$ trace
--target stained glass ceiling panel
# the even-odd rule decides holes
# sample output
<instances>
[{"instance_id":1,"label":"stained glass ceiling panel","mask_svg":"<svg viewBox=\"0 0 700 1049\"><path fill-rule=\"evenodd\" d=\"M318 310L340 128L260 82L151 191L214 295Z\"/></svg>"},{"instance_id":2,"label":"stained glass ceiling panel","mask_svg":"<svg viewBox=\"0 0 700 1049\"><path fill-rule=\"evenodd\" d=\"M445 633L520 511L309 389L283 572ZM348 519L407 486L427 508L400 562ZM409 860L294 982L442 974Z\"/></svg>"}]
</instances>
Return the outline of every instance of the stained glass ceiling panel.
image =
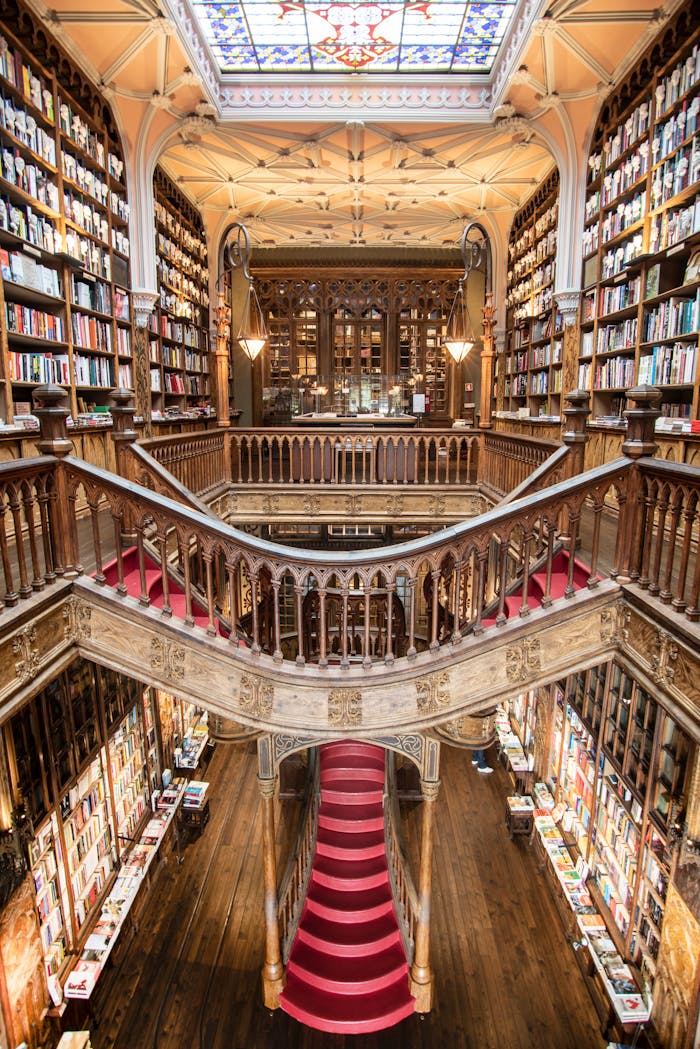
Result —
<instances>
[{"instance_id":1,"label":"stained glass ceiling panel","mask_svg":"<svg viewBox=\"0 0 700 1049\"><path fill-rule=\"evenodd\" d=\"M378 3L352 1L336 3L321 0L232 0L218 3L211 0L189 0L222 73L282 72L287 73L331 72L396 73L489 73L519 0L498 0L488 3L473 0L384 0Z\"/></svg>"}]
</instances>

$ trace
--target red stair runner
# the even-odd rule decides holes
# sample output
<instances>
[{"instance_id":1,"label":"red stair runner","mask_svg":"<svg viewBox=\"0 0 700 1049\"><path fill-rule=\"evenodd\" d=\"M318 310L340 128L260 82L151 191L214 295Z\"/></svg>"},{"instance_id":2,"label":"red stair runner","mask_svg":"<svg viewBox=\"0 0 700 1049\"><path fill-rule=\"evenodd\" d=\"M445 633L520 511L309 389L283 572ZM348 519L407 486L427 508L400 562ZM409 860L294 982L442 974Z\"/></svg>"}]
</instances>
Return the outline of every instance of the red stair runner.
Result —
<instances>
[{"instance_id":1,"label":"red stair runner","mask_svg":"<svg viewBox=\"0 0 700 1049\"><path fill-rule=\"evenodd\" d=\"M384 1030L413 1013L415 1002L408 989L408 967L394 909L386 858L383 823L384 753L376 746L352 741L321 745L321 801L316 852L306 901L287 967L287 981L279 1003L288 1014L307 1026L326 1032L358 1034Z\"/></svg>"}]
</instances>

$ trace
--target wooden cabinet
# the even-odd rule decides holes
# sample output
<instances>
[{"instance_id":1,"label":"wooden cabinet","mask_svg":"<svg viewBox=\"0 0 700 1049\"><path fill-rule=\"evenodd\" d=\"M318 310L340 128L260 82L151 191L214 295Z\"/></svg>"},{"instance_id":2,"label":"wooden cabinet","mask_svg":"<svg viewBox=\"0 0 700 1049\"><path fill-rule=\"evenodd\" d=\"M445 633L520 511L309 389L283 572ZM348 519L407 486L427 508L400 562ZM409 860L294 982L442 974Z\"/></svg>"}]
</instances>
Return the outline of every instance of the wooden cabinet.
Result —
<instances>
[{"instance_id":1,"label":"wooden cabinet","mask_svg":"<svg viewBox=\"0 0 700 1049\"><path fill-rule=\"evenodd\" d=\"M112 389L118 385L133 388L129 284L129 206L122 178L123 162L118 137L102 100L68 60L43 64L35 43L40 34L31 34L29 14L14 25L3 24L0 54L0 246L4 299L0 321L1 339L0 370L4 391L3 417L9 422L30 412L33 388L50 381L69 390L73 418L78 421L95 407L104 406Z\"/></svg>"},{"instance_id":2,"label":"wooden cabinet","mask_svg":"<svg viewBox=\"0 0 700 1049\"><path fill-rule=\"evenodd\" d=\"M395 414L411 410L410 392L426 393L428 416L446 420L449 410L449 376L444 339L447 318L456 292L457 280L444 270L428 276L407 272L405 277L383 276L328 275L322 271L308 279L266 266L255 270L256 289L270 329L270 350L263 355L265 421L286 422L290 415L319 410L335 410L341 413L383 412Z\"/></svg>"},{"instance_id":3,"label":"wooden cabinet","mask_svg":"<svg viewBox=\"0 0 700 1049\"><path fill-rule=\"evenodd\" d=\"M626 406L625 391L636 384L649 384L662 388L662 430L688 432L691 420L698 418L699 388L697 363L700 292L700 31L686 20L690 11L680 14L676 25L650 57L645 58L604 106L593 140L585 209L582 322L578 385L592 392L593 417L611 422L619 418Z\"/></svg>"}]
</instances>

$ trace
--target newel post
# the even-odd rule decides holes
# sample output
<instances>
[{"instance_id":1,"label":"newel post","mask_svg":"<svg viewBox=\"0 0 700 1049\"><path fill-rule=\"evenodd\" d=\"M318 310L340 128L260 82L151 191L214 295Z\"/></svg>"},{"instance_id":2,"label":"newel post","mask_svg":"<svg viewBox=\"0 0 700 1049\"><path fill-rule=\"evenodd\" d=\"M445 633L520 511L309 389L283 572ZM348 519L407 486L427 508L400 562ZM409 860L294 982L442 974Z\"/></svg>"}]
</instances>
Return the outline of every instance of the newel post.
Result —
<instances>
[{"instance_id":1,"label":"newel post","mask_svg":"<svg viewBox=\"0 0 700 1049\"><path fill-rule=\"evenodd\" d=\"M64 460L73 450L73 442L68 438L66 422L70 415L67 392L58 385L49 384L35 389L34 398L38 405L34 410L40 424L40 437L38 447L42 454L56 456L55 488L54 499L49 503L51 519L51 538L57 574L67 578L75 578L82 570L79 563L77 537L73 508L74 498L70 496Z\"/></svg>"},{"instance_id":2,"label":"newel post","mask_svg":"<svg viewBox=\"0 0 700 1049\"><path fill-rule=\"evenodd\" d=\"M576 389L567 394L564 399L568 406L564 410L565 423L561 436L563 442L569 449L567 477L572 478L583 472L585 464L585 446L588 440L586 424L590 414L590 392L582 389Z\"/></svg>"},{"instance_id":3,"label":"newel post","mask_svg":"<svg viewBox=\"0 0 700 1049\"><path fill-rule=\"evenodd\" d=\"M414 958L409 978L409 990L416 1000L415 1012L426 1013L431 1010L432 1004L433 977L430 962L430 937L432 878L432 863L434 839L435 810L440 784L440 780L430 781L421 779L421 790L423 799L419 885L418 915L415 932Z\"/></svg>"},{"instance_id":4,"label":"newel post","mask_svg":"<svg viewBox=\"0 0 700 1049\"><path fill-rule=\"evenodd\" d=\"M279 996L284 987L285 977L281 954L277 886L277 872L275 842L274 800L276 785L276 778L258 776L258 784L262 800L262 823L264 886L265 950L265 961L262 970L263 999L266 1007L270 1009L279 1009Z\"/></svg>"},{"instance_id":5,"label":"newel post","mask_svg":"<svg viewBox=\"0 0 700 1049\"><path fill-rule=\"evenodd\" d=\"M633 460L654 456L658 448L655 438L655 424L661 413L658 407L662 398L662 391L649 385L641 385L627 391L628 408L622 413L627 421L627 436L622 446L623 455ZM641 496L640 473L636 470L631 474L624 507L619 523L620 533L615 577L619 583L628 583L638 576L641 545L646 528L644 501Z\"/></svg>"},{"instance_id":6,"label":"newel post","mask_svg":"<svg viewBox=\"0 0 700 1049\"><path fill-rule=\"evenodd\" d=\"M112 392L110 400L114 403L109 407L113 422L112 437L115 449L116 472L125 479L129 480L133 479L130 467L129 448L137 439L137 433L134 427L135 408L131 391L121 388Z\"/></svg>"}]
</instances>

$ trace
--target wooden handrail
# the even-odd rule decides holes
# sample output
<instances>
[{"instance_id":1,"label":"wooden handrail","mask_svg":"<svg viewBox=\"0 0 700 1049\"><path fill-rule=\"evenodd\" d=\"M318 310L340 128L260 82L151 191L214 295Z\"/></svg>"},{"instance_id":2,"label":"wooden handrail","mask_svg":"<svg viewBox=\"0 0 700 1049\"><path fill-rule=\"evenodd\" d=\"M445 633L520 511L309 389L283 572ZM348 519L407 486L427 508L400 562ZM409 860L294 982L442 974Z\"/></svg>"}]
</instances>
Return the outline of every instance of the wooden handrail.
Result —
<instances>
[{"instance_id":1,"label":"wooden handrail","mask_svg":"<svg viewBox=\"0 0 700 1049\"><path fill-rule=\"evenodd\" d=\"M310 748L304 805L300 815L296 839L278 891L278 911L282 959L286 965L295 937L308 887L316 845L320 802L320 767L317 748Z\"/></svg>"},{"instance_id":2,"label":"wooden handrail","mask_svg":"<svg viewBox=\"0 0 700 1049\"><path fill-rule=\"evenodd\" d=\"M208 515L72 457L44 456L0 465L0 551L4 574L3 603L13 606L61 576L74 574L87 565L98 583L107 587L102 569L106 550L119 556L134 542L143 551L145 534L154 538L165 579L174 549L190 567L183 584L189 601L201 605L196 588L202 591L213 634L219 612L231 619L231 644L241 635L241 619L248 617L247 641L252 650L273 653L277 661L304 662L302 607L304 595L315 588L319 593L319 616L327 615L326 596L329 590L363 592L371 605L373 595L392 590L392 601L403 601L406 634L405 656L393 635L382 648L385 663L412 658L420 647L450 644L468 632L495 629L503 622L503 602L514 581L521 580L526 595L534 574L549 578L555 550L561 548L585 562L590 572L588 587L595 587L600 574L600 528L604 509L610 502L620 507L610 574L620 582L635 581L672 614L698 619L698 521L700 513L700 480L695 469L646 457L621 459L498 507L481 516L407 543L375 550L329 552L289 548L245 534ZM484 623L484 610L499 600L496 624ZM277 596L265 618L259 612L270 588ZM92 529L78 528L81 507L88 507ZM430 602L423 602L423 581L428 575L434 584ZM118 596L127 596L123 583L112 586ZM517 615L527 615L525 598ZM565 596L575 594L571 578ZM105 536L105 518L111 522L109 533ZM124 535L125 519L131 531Z\"/></svg>"},{"instance_id":3,"label":"wooden handrail","mask_svg":"<svg viewBox=\"0 0 700 1049\"><path fill-rule=\"evenodd\" d=\"M416 929L420 914L419 896L411 874L409 861L402 837L394 753L386 750L386 776L384 818L384 827L387 861L395 906L405 952L409 966L413 963Z\"/></svg>"}]
</instances>

